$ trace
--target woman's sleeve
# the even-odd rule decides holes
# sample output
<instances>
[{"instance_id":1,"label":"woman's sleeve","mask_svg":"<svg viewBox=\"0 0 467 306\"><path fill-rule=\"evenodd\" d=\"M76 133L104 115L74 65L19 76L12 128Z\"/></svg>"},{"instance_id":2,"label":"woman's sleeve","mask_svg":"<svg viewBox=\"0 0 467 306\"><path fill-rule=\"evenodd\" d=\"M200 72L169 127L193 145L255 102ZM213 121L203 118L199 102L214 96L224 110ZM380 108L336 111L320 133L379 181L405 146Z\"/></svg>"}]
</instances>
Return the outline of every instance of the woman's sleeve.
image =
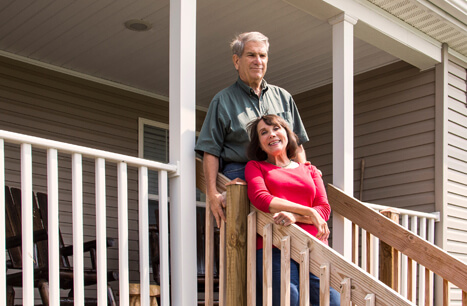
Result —
<instances>
[{"instance_id":1,"label":"woman's sleeve","mask_svg":"<svg viewBox=\"0 0 467 306\"><path fill-rule=\"evenodd\" d=\"M248 196L252 204L257 208L263 212L270 213L269 206L274 196L270 194L270 193L265 183L264 177L260 167L259 162L251 161L247 163L245 170L245 178L248 185Z\"/></svg>"},{"instance_id":2,"label":"woman's sleeve","mask_svg":"<svg viewBox=\"0 0 467 306\"><path fill-rule=\"evenodd\" d=\"M329 204L324 184L321 174L315 166L310 165L310 173L314 182L316 188L316 192L315 197L313 201L312 207L316 210L325 221L328 221L331 213L331 208Z\"/></svg>"}]
</instances>

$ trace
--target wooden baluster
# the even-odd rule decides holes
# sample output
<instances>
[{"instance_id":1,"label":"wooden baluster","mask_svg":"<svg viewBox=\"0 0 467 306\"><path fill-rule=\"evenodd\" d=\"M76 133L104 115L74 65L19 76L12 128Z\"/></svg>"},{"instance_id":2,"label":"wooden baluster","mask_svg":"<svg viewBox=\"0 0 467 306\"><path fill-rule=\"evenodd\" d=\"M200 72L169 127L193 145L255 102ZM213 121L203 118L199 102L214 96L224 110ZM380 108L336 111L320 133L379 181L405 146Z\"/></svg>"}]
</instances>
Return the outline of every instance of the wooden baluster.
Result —
<instances>
[{"instance_id":1,"label":"wooden baluster","mask_svg":"<svg viewBox=\"0 0 467 306\"><path fill-rule=\"evenodd\" d=\"M372 235L368 232L366 232L366 270L369 274L374 275L374 267L373 263L374 259L373 258L374 254L373 247L373 239Z\"/></svg>"},{"instance_id":2,"label":"wooden baluster","mask_svg":"<svg viewBox=\"0 0 467 306\"><path fill-rule=\"evenodd\" d=\"M256 243L257 232L256 225L256 212L252 212L248 215L247 248L247 305L256 305Z\"/></svg>"},{"instance_id":3,"label":"wooden baluster","mask_svg":"<svg viewBox=\"0 0 467 306\"><path fill-rule=\"evenodd\" d=\"M302 252L300 254L300 306L308 306L309 304L309 272L309 249L307 248Z\"/></svg>"},{"instance_id":4,"label":"wooden baluster","mask_svg":"<svg viewBox=\"0 0 467 306\"><path fill-rule=\"evenodd\" d=\"M272 306L272 246L273 238L272 229L273 225L271 223L264 225L263 232L263 305Z\"/></svg>"},{"instance_id":5,"label":"wooden baluster","mask_svg":"<svg viewBox=\"0 0 467 306\"><path fill-rule=\"evenodd\" d=\"M432 306L433 304L433 274L429 269L425 268L425 305L428 306Z\"/></svg>"},{"instance_id":6,"label":"wooden baluster","mask_svg":"<svg viewBox=\"0 0 467 306\"><path fill-rule=\"evenodd\" d=\"M340 305L344 305L346 306L350 305L351 301L351 279L349 278L344 278L341 283L341 290Z\"/></svg>"},{"instance_id":7,"label":"wooden baluster","mask_svg":"<svg viewBox=\"0 0 467 306\"><path fill-rule=\"evenodd\" d=\"M226 264L227 260L226 255L226 223L221 220L220 236L219 249L220 247L219 254L219 304L222 306L226 305L226 287L227 283L226 278Z\"/></svg>"},{"instance_id":8,"label":"wooden baluster","mask_svg":"<svg viewBox=\"0 0 467 306\"><path fill-rule=\"evenodd\" d=\"M290 304L290 251L291 253L290 246L290 236L286 236L281 239L281 306L289 306Z\"/></svg>"},{"instance_id":9,"label":"wooden baluster","mask_svg":"<svg viewBox=\"0 0 467 306\"><path fill-rule=\"evenodd\" d=\"M462 306L467 306L467 293L466 291L462 291Z\"/></svg>"},{"instance_id":10,"label":"wooden baluster","mask_svg":"<svg viewBox=\"0 0 467 306\"><path fill-rule=\"evenodd\" d=\"M210 205L208 198L206 198L206 220L205 231L206 235L205 242L205 306L213 306L213 274L214 250L214 218L211 210Z\"/></svg>"},{"instance_id":11,"label":"wooden baluster","mask_svg":"<svg viewBox=\"0 0 467 306\"><path fill-rule=\"evenodd\" d=\"M367 296L366 294L365 301L365 306L375 306L376 304L375 299L376 301L375 295L373 294L368 294Z\"/></svg>"},{"instance_id":12,"label":"wooden baluster","mask_svg":"<svg viewBox=\"0 0 467 306\"><path fill-rule=\"evenodd\" d=\"M329 305L330 301L330 264L324 264L320 266L320 305Z\"/></svg>"},{"instance_id":13,"label":"wooden baluster","mask_svg":"<svg viewBox=\"0 0 467 306\"><path fill-rule=\"evenodd\" d=\"M407 265L407 299L413 302L415 302L415 296L414 277L414 273L416 270L414 261L410 258L408 256L407 260L408 264Z\"/></svg>"},{"instance_id":14,"label":"wooden baluster","mask_svg":"<svg viewBox=\"0 0 467 306\"><path fill-rule=\"evenodd\" d=\"M359 243L358 226L354 223L352 223L352 262L358 265L358 249Z\"/></svg>"},{"instance_id":15,"label":"wooden baluster","mask_svg":"<svg viewBox=\"0 0 467 306\"><path fill-rule=\"evenodd\" d=\"M449 306L450 298L450 294L449 281L448 281L445 279L443 279L443 306Z\"/></svg>"}]
</instances>

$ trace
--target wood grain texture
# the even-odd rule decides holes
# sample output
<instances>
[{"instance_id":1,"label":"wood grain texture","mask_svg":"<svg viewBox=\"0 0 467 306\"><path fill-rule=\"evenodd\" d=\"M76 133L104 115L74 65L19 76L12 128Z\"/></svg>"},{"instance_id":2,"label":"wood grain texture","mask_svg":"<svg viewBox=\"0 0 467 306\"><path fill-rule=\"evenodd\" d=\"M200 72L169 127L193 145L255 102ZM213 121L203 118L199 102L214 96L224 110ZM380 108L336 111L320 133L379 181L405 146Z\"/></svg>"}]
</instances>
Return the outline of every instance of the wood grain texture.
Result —
<instances>
[{"instance_id":1,"label":"wood grain texture","mask_svg":"<svg viewBox=\"0 0 467 306\"><path fill-rule=\"evenodd\" d=\"M329 305L330 301L330 264L324 264L320 266L320 304L323 305Z\"/></svg>"},{"instance_id":2,"label":"wood grain texture","mask_svg":"<svg viewBox=\"0 0 467 306\"><path fill-rule=\"evenodd\" d=\"M377 305L412 305L409 301L357 266L347 261L344 257L315 238L296 225L285 227L273 224L273 220L271 215L262 212L250 205L250 211L256 211L257 217L257 227L258 233L264 237L265 232L264 227L273 228L272 243L275 247L280 247L280 241L283 236L291 236L291 258L298 262L300 261L300 252L306 248L310 248L310 255L309 262L310 272L316 275L320 274L319 268L322 264L331 263L330 270L331 286L338 291L344 278L348 278L352 279L351 296L352 302L358 305L365 305L364 297L369 293L374 293L377 298ZM263 276L267 274L263 271ZM265 242L264 246L268 246Z\"/></svg>"},{"instance_id":3,"label":"wood grain texture","mask_svg":"<svg viewBox=\"0 0 467 306\"><path fill-rule=\"evenodd\" d=\"M380 255L380 280L387 285L396 291L398 287L398 260L397 251L392 246L388 244L381 240L379 253ZM397 223L399 222L399 213L394 210L386 210L379 212L384 216Z\"/></svg>"},{"instance_id":4,"label":"wood grain texture","mask_svg":"<svg viewBox=\"0 0 467 306\"><path fill-rule=\"evenodd\" d=\"M309 272L309 255L310 251L307 247L304 251L300 252L300 306L308 306L309 304L309 276L308 278Z\"/></svg>"},{"instance_id":5,"label":"wood grain texture","mask_svg":"<svg viewBox=\"0 0 467 306\"><path fill-rule=\"evenodd\" d=\"M351 305L352 297L351 283L352 283L350 278L344 278L341 283L341 292L340 305L342 306L346 306Z\"/></svg>"},{"instance_id":6,"label":"wood grain texture","mask_svg":"<svg viewBox=\"0 0 467 306\"><path fill-rule=\"evenodd\" d=\"M467 291L467 265L436 246L426 241L417 235L407 230L398 224L384 217L372 209L367 207L357 200L345 194L333 185L329 184L327 189L329 201L333 210L349 219L372 234L401 252L429 269L443 278L448 280L463 290Z\"/></svg>"},{"instance_id":7,"label":"wood grain texture","mask_svg":"<svg viewBox=\"0 0 467 306\"><path fill-rule=\"evenodd\" d=\"M281 241L281 306L289 306L290 304L290 236L284 236Z\"/></svg>"},{"instance_id":8,"label":"wood grain texture","mask_svg":"<svg viewBox=\"0 0 467 306\"><path fill-rule=\"evenodd\" d=\"M272 306L272 254L273 232L273 227L272 223L268 222L263 223L261 226L258 226L259 221L257 217L257 227L263 228L260 234L263 236L263 304L267 306ZM280 241L277 241L276 247L280 246Z\"/></svg>"},{"instance_id":9,"label":"wood grain texture","mask_svg":"<svg viewBox=\"0 0 467 306\"><path fill-rule=\"evenodd\" d=\"M257 238L256 229L256 212L252 212L248 215L247 252L247 305L254 305L256 302L256 255L256 236Z\"/></svg>"},{"instance_id":10,"label":"wood grain texture","mask_svg":"<svg viewBox=\"0 0 467 306\"><path fill-rule=\"evenodd\" d=\"M227 306L237 306L246 305L246 296L247 288L246 283L247 273L247 266L246 262L247 256L247 218L249 211L249 203L246 186L242 184L229 183L227 187L226 210L226 222L225 226L226 232L226 241L225 245L226 255L226 285L225 290Z\"/></svg>"}]
</instances>

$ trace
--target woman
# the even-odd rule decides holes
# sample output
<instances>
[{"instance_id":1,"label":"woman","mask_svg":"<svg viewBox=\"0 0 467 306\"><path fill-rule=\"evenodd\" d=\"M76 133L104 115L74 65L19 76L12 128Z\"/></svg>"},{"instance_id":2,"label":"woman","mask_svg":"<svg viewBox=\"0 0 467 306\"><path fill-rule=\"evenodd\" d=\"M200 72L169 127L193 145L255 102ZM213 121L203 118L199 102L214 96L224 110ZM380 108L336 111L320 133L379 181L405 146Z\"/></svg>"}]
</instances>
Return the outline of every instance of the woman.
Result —
<instances>
[{"instance_id":1,"label":"woman","mask_svg":"<svg viewBox=\"0 0 467 306\"><path fill-rule=\"evenodd\" d=\"M247 165L245 171L245 177L248 184L248 196L253 205L263 212L272 213L275 223L285 226L295 223L312 235L326 243L330 233L326 222L329 218L331 211L320 172L316 167L308 163L299 164L293 161L298 147L297 136L293 133L284 119L275 115L265 115L249 123L250 143L247 152L251 160ZM280 250L273 247L273 305L280 305ZM291 305L299 305L299 264L291 260L290 270L291 278ZM257 305L262 305L262 238L258 237L257 242ZM310 272L310 305L319 305L319 279ZM330 305L340 305L340 295L331 287Z\"/></svg>"}]
</instances>

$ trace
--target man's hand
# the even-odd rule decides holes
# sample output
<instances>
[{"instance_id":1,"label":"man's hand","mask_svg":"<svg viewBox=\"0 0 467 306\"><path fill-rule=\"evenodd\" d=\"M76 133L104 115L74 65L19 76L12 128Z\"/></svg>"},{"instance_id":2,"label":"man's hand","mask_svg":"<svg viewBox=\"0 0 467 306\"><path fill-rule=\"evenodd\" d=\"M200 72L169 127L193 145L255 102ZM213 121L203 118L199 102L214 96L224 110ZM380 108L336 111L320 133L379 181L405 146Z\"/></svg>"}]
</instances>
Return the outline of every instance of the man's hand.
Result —
<instances>
[{"instance_id":1,"label":"man's hand","mask_svg":"<svg viewBox=\"0 0 467 306\"><path fill-rule=\"evenodd\" d=\"M220 228L221 220L226 221L226 216L225 218L224 210L226 202L225 199L225 195L223 195L219 193L215 193L208 198L210 208L216 221L217 227Z\"/></svg>"},{"instance_id":2,"label":"man's hand","mask_svg":"<svg viewBox=\"0 0 467 306\"><path fill-rule=\"evenodd\" d=\"M219 193L216 186L216 182L219 168L219 159L218 157L205 152L203 158L203 168L206 182L206 186L207 190L206 192L209 203L209 205L214 216L219 229L220 227L221 220L226 221L226 218L223 209L225 206L225 196Z\"/></svg>"}]
</instances>

